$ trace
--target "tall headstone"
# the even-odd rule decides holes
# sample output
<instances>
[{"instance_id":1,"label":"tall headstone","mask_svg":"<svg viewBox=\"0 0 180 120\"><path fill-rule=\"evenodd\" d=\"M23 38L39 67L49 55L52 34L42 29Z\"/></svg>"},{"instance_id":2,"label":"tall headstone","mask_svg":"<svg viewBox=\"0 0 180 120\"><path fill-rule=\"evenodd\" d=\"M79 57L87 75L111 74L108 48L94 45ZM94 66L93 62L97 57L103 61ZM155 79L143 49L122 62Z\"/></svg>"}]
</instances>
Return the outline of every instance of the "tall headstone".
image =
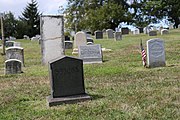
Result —
<instances>
[{"instance_id":1,"label":"tall headstone","mask_svg":"<svg viewBox=\"0 0 180 120\"><path fill-rule=\"evenodd\" d=\"M25 66L24 61L24 49L21 47L10 47L6 49L6 60L12 59L16 59L21 61L23 65L24 66Z\"/></svg>"},{"instance_id":2,"label":"tall headstone","mask_svg":"<svg viewBox=\"0 0 180 120\"><path fill-rule=\"evenodd\" d=\"M14 59L8 59L10 60L6 60L5 63L5 74L15 74L22 73L22 65L20 60Z\"/></svg>"},{"instance_id":3,"label":"tall headstone","mask_svg":"<svg viewBox=\"0 0 180 120\"><path fill-rule=\"evenodd\" d=\"M114 37L115 35L114 39L115 37L115 41L122 40L122 36L121 32L115 32Z\"/></svg>"},{"instance_id":4,"label":"tall headstone","mask_svg":"<svg viewBox=\"0 0 180 120\"><path fill-rule=\"evenodd\" d=\"M147 41L147 59L148 67L159 67L163 66L161 67L165 66L165 54L164 45L164 41L158 38L154 38L156 39L151 39Z\"/></svg>"},{"instance_id":5,"label":"tall headstone","mask_svg":"<svg viewBox=\"0 0 180 120\"><path fill-rule=\"evenodd\" d=\"M73 103L81 101L89 100L92 98L86 94L85 91L84 80L83 65L83 61L79 59L66 56L63 57L59 58L58 58L49 62L49 69L51 88L51 95L47 98L48 104L49 106L53 106L58 105L64 103Z\"/></svg>"},{"instance_id":6,"label":"tall headstone","mask_svg":"<svg viewBox=\"0 0 180 120\"><path fill-rule=\"evenodd\" d=\"M103 32L101 31L95 31L95 39L103 39Z\"/></svg>"},{"instance_id":7,"label":"tall headstone","mask_svg":"<svg viewBox=\"0 0 180 120\"><path fill-rule=\"evenodd\" d=\"M64 23L63 16L59 15L54 16L50 15L43 15L40 20L41 38L41 44L42 60L43 64L46 64L53 59L60 57L64 55Z\"/></svg>"},{"instance_id":8,"label":"tall headstone","mask_svg":"<svg viewBox=\"0 0 180 120\"><path fill-rule=\"evenodd\" d=\"M166 29L162 29L161 31L161 35L169 34L169 31Z\"/></svg>"},{"instance_id":9,"label":"tall headstone","mask_svg":"<svg viewBox=\"0 0 180 120\"><path fill-rule=\"evenodd\" d=\"M122 35L129 34L129 28L125 27L127 28L121 28Z\"/></svg>"},{"instance_id":10,"label":"tall headstone","mask_svg":"<svg viewBox=\"0 0 180 120\"><path fill-rule=\"evenodd\" d=\"M113 30L112 29L108 29L106 30L107 38L110 39L114 38Z\"/></svg>"},{"instance_id":11,"label":"tall headstone","mask_svg":"<svg viewBox=\"0 0 180 120\"><path fill-rule=\"evenodd\" d=\"M79 31L81 32L77 32L75 36L74 45L73 53L71 54L78 54L78 47L82 45L86 45L87 43L87 37L85 32Z\"/></svg>"},{"instance_id":12,"label":"tall headstone","mask_svg":"<svg viewBox=\"0 0 180 120\"><path fill-rule=\"evenodd\" d=\"M89 45L83 46L79 46L79 58L83 60L83 63L87 64L92 63L102 63L102 56L101 45L99 44L95 44L97 45Z\"/></svg>"},{"instance_id":13,"label":"tall headstone","mask_svg":"<svg viewBox=\"0 0 180 120\"><path fill-rule=\"evenodd\" d=\"M157 31L155 30L153 30L149 32L149 36L157 36Z\"/></svg>"}]
</instances>

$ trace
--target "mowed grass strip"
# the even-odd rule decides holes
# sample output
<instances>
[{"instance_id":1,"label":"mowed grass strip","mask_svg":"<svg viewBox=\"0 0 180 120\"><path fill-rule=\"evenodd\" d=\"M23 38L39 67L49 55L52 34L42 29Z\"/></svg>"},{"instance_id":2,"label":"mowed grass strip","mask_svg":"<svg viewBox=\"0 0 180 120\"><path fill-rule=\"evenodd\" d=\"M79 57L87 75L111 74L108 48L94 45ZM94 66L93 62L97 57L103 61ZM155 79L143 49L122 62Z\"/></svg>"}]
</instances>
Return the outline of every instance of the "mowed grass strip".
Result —
<instances>
[{"instance_id":1,"label":"mowed grass strip","mask_svg":"<svg viewBox=\"0 0 180 120\"><path fill-rule=\"evenodd\" d=\"M21 43L25 53L25 66L23 69L24 73L16 75L4 75L4 56L0 56L0 119L14 120L19 119L36 119L43 120L62 119L77 120L81 119L86 120L97 120L128 119L135 119L140 120L149 119L176 120L180 119L180 81L179 83L180 77L180 30L176 29L177 30L170 30L170 34L161 36L159 33L157 37L150 37L147 35L142 34L138 35L124 35L122 41L106 40L108 39L99 40L95 40L95 44L99 44L108 49L112 49L112 52L103 52L103 58L104 62L101 64L92 64L84 65L84 71L85 85L87 93L91 95L93 99L90 101L74 104L65 104L51 108L47 107L46 97L50 94L50 85L49 80L48 67L41 64L41 51L39 43L34 41L33 42L26 40L17 40ZM152 38L162 38L165 42L166 67L161 67L149 69L142 66L142 64L139 44L142 38L144 48L146 48L146 41ZM66 50L66 55L71 55L72 50ZM75 54L74 57L78 57Z\"/></svg>"}]
</instances>

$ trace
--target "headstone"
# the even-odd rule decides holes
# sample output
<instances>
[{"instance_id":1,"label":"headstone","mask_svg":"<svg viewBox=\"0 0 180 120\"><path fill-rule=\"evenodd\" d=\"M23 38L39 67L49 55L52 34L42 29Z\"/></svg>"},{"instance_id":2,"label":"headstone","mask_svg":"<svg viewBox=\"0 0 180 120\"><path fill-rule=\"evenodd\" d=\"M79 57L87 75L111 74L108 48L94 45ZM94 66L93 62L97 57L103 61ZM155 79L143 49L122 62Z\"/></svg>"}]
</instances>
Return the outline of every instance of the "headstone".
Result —
<instances>
[{"instance_id":1,"label":"headstone","mask_svg":"<svg viewBox=\"0 0 180 120\"><path fill-rule=\"evenodd\" d=\"M178 26L178 29L180 29L180 23Z\"/></svg>"},{"instance_id":2,"label":"headstone","mask_svg":"<svg viewBox=\"0 0 180 120\"><path fill-rule=\"evenodd\" d=\"M73 47L73 42L71 41L64 41L65 45L65 49L72 49Z\"/></svg>"},{"instance_id":3,"label":"headstone","mask_svg":"<svg viewBox=\"0 0 180 120\"><path fill-rule=\"evenodd\" d=\"M16 38L11 36L10 35L9 40L12 41L16 40Z\"/></svg>"},{"instance_id":4,"label":"headstone","mask_svg":"<svg viewBox=\"0 0 180 120\"><path fill-rule=\"evenodd\" d=\"M12 59L16 59L21 61L24 67L24 51L22 47L10 47L6 49L6 60Z\"/></svg>"},{"instance_id":5,"label":"headstone","mask_svg":"<svg viewBox=\"0 0 180 120\"><path fill-rule=\"evenodd\" d=\"M14 42L14 47L21 47L21 43L19 42Z\"/></svg>"},{"instance_id":6,"label":"headstone","mask_svg":"<svg viewBox=\"0 0 180 120\"><path fill-rule=\"evenodd\" d=\"M111 29L107 29L106 32L108 40L109 39L114 38L113 30Z\"/></svg>"},{"instance_id":7,"label":"headstone","mask_svg":"<svg viewBox=\"0 0 180 120\"><path fill-rule=\"evenodd\" d=\"M122 36L121 32L115 32L114 37L115 35L115 40L118 41L118 40L122 40Z\"/></svg>"},{"instance_id":8,"label":"headstone","mask_svg":"<svg viewBox=\"0 0 180 120\"><path fill-rule=\"evenodd\" d=\"M153 30L149 32L149 36L157 36L157 31L155 30Z\"/></svg>"},{"instance_id":9,"label":"headstone","mask_svg":"<svg viewBox=\"0 0 180 120\"><path fill-rule=\"evenodd\" d=\"M10 60L6 60L5 63L5 74L15 74L22 73L22 64L20 60L14 59L8 59Z\"/></svg>"},{"instance_id":10,"label":"headstone","mask_svg":"<svg viewBox=\"0 0 180 120\"><path fill-rule=\"evenodd\" d=\"M162 29L161 31L161 35L169 34L169 31L166 29Z\"/></svg>"},{"instance_id":11,"label":"headstone","mask_svg":"<svg viewBox=\"0 0 180 120\"><path fill-rule=\"evenodd\" d=\"M50 107L64 103L73 103L81 101L89 100L92 98L86 94L85 91L84 80L83 65L83 61L79 59L66 56L63 57L59 58L57 58L49 62L49 69L51 88L51 95L47 98L48 102L48 104Z\"/></svg>"},{"instance_id":12,"label":"headstone","mask_svg":"<svg viewBox=\"0 0 180 120\"><path fill-rule=\"evenodd\" d=\"M121 28L122 35L129 34L129 28Z\"/></svg>"},{"instance_id":13,"label":"headstone","mask_svg":"<svg viewBox=\"0 0 180 120\"><path fill-rule=\"evenodd\" d=\"M121 32L120 29L121 28L115 28L116 33L117 32Z\"/></svg>"},{"instance_id":14,"label":"headstone","mask_svg":"<svg viewBox=\"0 0 180 120\"><path fill-rule=\"evenodd\" d=\"M165 66L165 54L164 45L164 41L158 38L154 38L156 39L151 39L147 41L147 59L148 67L159 67L163 66L161 67Z\"/></svg>"},{"instance_id":15,"label":"headstone","mask_svg":"<svg viewBox=\"0 0 180 120\"><path fill-rule=\"evenodd\" d=\"M75 36L74 44L74 48L72 54L78 54L78 46L85 45L87 44L87 40L86 33L85 33L81 31L79 32L77 32Z\"/></svg>"},{"instance_id":16,"label":"headstone","mask_svg":"<svg viewBox=\"0 0 180 120\"><path fill-rule=\"evenodd\" d=\"M26 40L30 40L29 36L25 35L22 37Z\"/></svg>"},{"instance_id":17,"label":"headstone","mask_svg":"<svg viewBox=\"0 0 180 120\"><path fill-rule=\"evenodd\" d=\"M141 34L140 33L139 29L135 29L133 32L134 36L135 35Z\"/></svg>"},{"instance_id":18,"label":"headstone","mask_svg":"<svg viewBox=\"0 0 180 120\"><path fill-rule=\"evenodd\" d=\"M86 31L86 35L87 34L91 35L91 32L90 31Z\"/></svg>"},{"instance_id":19,"label":"headstone","mask_svg":"<svg viewBox=\"0 0 180 120\"><path fill-rule=\"evenodd\" d=\"M41 49L43 58L42 59L43 64L46 64L53 59L60 57L64 55L64 23L63 16L61 15L52 16L50 15L43 15L42 17L41 15L40 26L42 39L41 37Z\"/></svg>"},{"instance_id":20,"label":"headstone","mask_svg":"<svg viewBox=\"0 0 180 120\"><path fill-rule=\"evenodd\" d=\"M143 32L144 30L144 34L149 34L149 30L150 31L148 27L144 27Z\"/></svg>"},{"instance_id":21,"label":"headstone","mask_svg":"<svg viewBox=\"0 0 180 120\"><path fill-rule=\"evenodd\" d=\"M87 64L92 63L102 63L102 56L101 45L97 44L95 45L91 45L79 46L79 58L83 60L83 63Z\"/></svg>"},{"instance_id":22,"label":"headstone","mask_svg":"<svg viewBox=\"0 0 180 120\"><path fill-rule=\"evenodd\" d=\"M16 41L6 41L6 45L4 46L9 47L13 47L15 42Z\"/></svg>"},{"instance_id":23,"label":"headstone","mask_svg":"<svg viewBox=\"0 0 180 120\"><path fill-rule=\"evenodd\" d=\"M65 41L70 41L70 37L69 36L65 36Z\"/></svg>"},{"instance_id":24,"label":"headstone","mask_svg":"<svg viewBox=\"0 0 180 120\"><path fill-rule=\"evenodd\" d=\"M93 38L91 37L87 37L87 42L91 42L94 43Z\"/></svg>"},{"instance_id":25,"label":"headstone","mask_svg":"<svg viewBox=\"0 0 180 120\"><path fill-rule=\"evenodd\" d=\"M31 41L39 41L39 38L35 37L33 37L32 36Z\"/></svg>"},{"instance_id":26,"label":"headstone","mask_svg":"<svg viewBox=\"0 0 180 120\"><path fill-rule=\"evenodd\" d=\"M144 28L140 27L138 28L140 33L143 33L143 29Z\"/></svg>"},{"instance_id":27,"label":"headstone","mask_svg":"<svg viewBox=\"0 0 180 120\"><path fill-rule=\"evenodd\" d=\"M95 39L103 39L103 32L101 31L95 31Z\"/></svg>"}]
</instances>

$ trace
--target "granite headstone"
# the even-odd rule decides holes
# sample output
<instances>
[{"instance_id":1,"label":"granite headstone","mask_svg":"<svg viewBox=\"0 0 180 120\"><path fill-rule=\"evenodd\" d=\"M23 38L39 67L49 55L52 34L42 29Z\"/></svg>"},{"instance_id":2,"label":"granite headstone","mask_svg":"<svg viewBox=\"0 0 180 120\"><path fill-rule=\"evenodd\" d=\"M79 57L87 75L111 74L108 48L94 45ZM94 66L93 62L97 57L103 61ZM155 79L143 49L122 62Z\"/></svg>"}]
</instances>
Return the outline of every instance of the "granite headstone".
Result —
<instances>
[{"instance_id":1,"label":"granite headstone","mask_svg":"<svg viewBox=\"0 0 180 120\"><path fill-rule=\"evenodd\" d=\"M22 65L20 60L14 59L8 59L10 60L6 60L5 63L5 74L15 74L22 73Z\"/></svg>"},{"instance_id":2,"label":"granite headstone","mask_svg":"<svg viewBox=\"0 0 180 120\"><path fill-rule=\"evenodd\" d=\"M151 39L147 41L147 61L148 67L159 67L163 66L161 67L165 66L165 54L164 45L164 41L158 38L154 38L156 39Z\"/></svg>"}]
</instances>

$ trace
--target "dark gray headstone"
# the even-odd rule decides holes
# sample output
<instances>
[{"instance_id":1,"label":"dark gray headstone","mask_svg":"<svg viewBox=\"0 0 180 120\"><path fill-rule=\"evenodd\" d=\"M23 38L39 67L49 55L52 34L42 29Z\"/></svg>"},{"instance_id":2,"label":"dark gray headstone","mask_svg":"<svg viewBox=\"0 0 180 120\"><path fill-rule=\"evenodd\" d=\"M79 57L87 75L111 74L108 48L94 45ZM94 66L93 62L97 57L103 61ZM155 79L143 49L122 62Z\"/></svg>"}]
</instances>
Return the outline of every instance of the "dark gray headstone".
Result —
<instances>
[{"instance_id":1,"label":"dark gray headstone","mask_svg":"<svg viewBox=\"0 0 180 120\"><path fill-rule=\"evenodd\" d=\"M64 41L65 45L65 49L72 49L73 47L73 42L71 41Z\"/></svg>"},{"instance_id":2,"label":"dark gray headstone","mask_svg":"<svg viewBox=\"0 0 180 120\"><path fill-rule=\"evenodd\" d=\"M6 49L6 60L13 59L17 59L21 61L24 67L24 52L23 48L19 47L10 47Z\"/></svg>"},{"instance_id":3,"label":"dark gray headstone","mask_svg":"<svg viewBox=\"0 0 180 120\"><path fill-rule=\"evenodd\" d=\"M20 60L14 59L8 59L10 60L6 60L5 63L5 74L15 74L22 73L22 65Z\"/></svg>"},{"instance_id":4,"label":"dark gray headstone","mask_svg":"<svg viewBox=\"0 0 180 120\"><path fill-rule=\"evenodd\" d=\"M142 27L140 27L138 28L140 33L143 33L144 32Z\"/></svg>"},{"instance_id":5,"label":"dark gray headstone","mask_svg":"<svg viewBox=\"0 0 180 120\"><path fill-rule=\"evenodd\" d=\"M153 30L149 32L149 36L157 36L157 31L155 30Z\"/></svg>"},{"instance_id":6,"label":"dark gray headstone","mask_svg":"<svg viewBox=\"0 0 180 120\"><path fill-rule=\"evenodd\" d=\"M102 54L101 45L97 44L95 45L89 45L83 46L79 46L79 58L83 60L83 63L87 64L90 63L102 63Z\"/></svg>"},{"instance_id":7,"label":"dark gray headstone","mask_svg":"<svg viewBox=\"0 0 180 120\"><path fill-rule=\"evenodd\" d=\"M101 31L95 31L95 39L103 39L103 32Z\"/></svg>"},{"instance_id":8,"label":"dark gray headstone","mask_svg":"<svg viewBox=\"0 0 180 120\"><path fill-rule=\"evenodd\" d=\"M129 28L121 28L122 35L129 34Z\"/></svg>"},{"instance_id":9,"label":"dark gray headstone","mask_svg":"<svg viewBox=\"0 0 180 120\"><path fill-rule=\"evenodd\" d=\"M51 87L51 96L48 97L48 102L49 106L52 106L64 103L70 103L80 101L82 101L90 99L90 95L89 97L85 92L84 81L83 65L83 61L79 59L65 56L61 58L58 58L49 62L49 68Z\"/></svg>"},{"instance_id":10,"label":"dark gray headstone","mask_svg":"<svg viewBox=\"0 0 180 120\"><path fill-rule=\"evenodd\" d=\"M70 37L69 36L65 36L65 41L70 41Z\"/></svg>"}]
</instances>

